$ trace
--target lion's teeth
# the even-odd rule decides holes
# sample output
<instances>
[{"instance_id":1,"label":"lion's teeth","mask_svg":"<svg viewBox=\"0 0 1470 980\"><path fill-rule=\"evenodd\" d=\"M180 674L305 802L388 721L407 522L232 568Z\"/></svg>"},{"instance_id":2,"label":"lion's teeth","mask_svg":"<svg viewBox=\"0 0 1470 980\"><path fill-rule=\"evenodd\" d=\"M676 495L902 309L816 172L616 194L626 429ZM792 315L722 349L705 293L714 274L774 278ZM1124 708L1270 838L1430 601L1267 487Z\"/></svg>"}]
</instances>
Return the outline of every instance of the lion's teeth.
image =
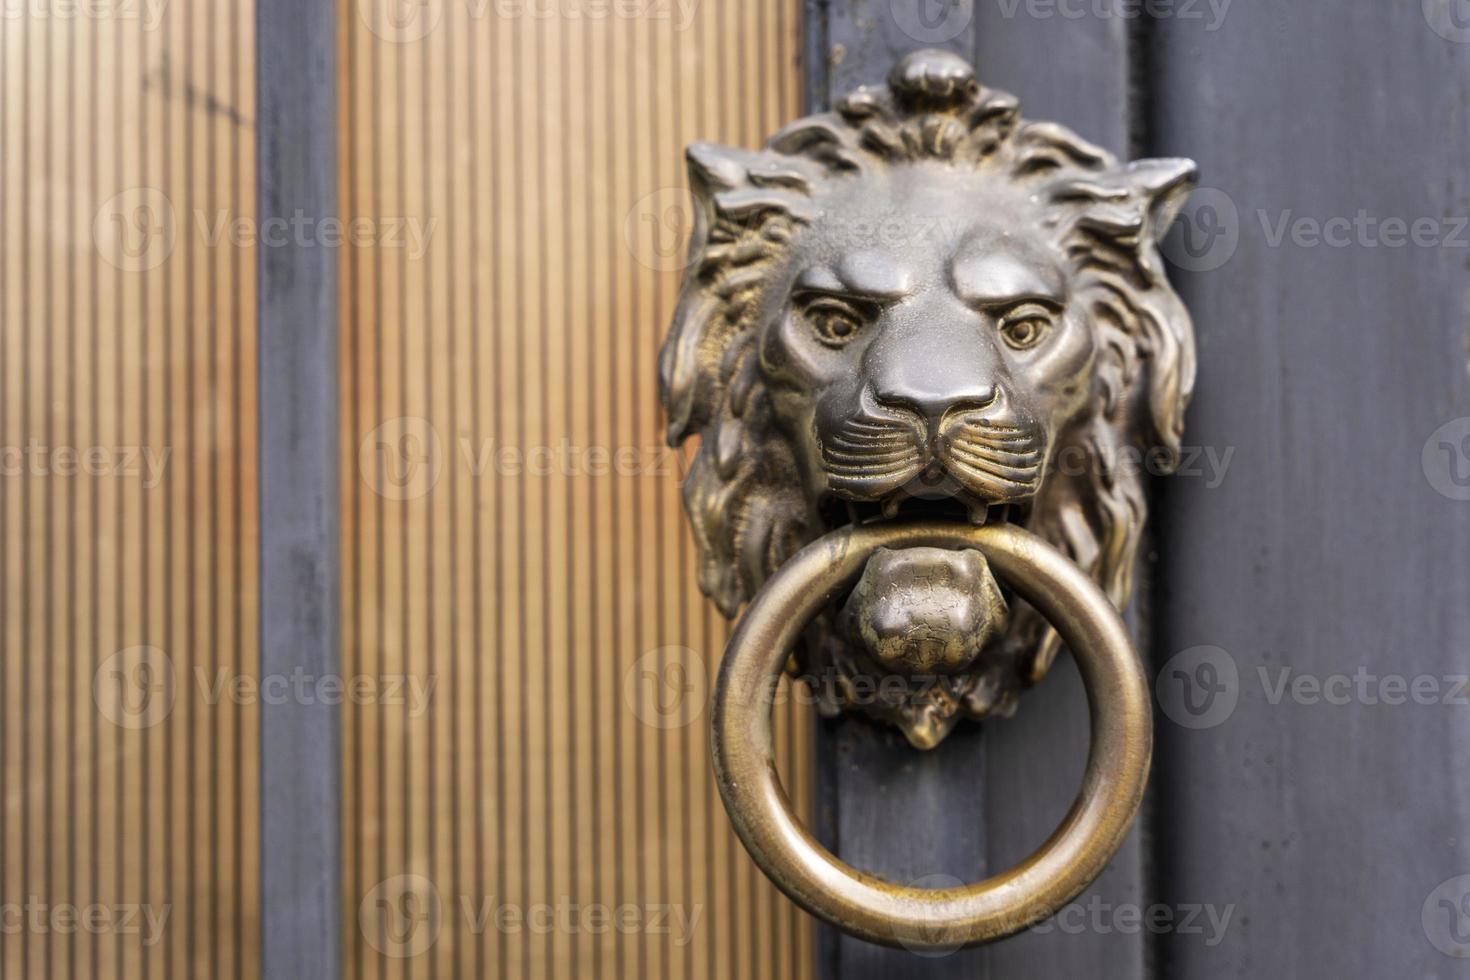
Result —
<instances>
[{"instance_id":1,"label":"lion's teeth","mask_svg":"<svg viewBox=\"0 0 1470 980\"><path fill-rule=\"evenodd\" d=\"M893 494L884 501L882 507L882 511L884 519L892 519L898 512L901 501L901 495L897 494Z\"/></svg>"}]
</instances>

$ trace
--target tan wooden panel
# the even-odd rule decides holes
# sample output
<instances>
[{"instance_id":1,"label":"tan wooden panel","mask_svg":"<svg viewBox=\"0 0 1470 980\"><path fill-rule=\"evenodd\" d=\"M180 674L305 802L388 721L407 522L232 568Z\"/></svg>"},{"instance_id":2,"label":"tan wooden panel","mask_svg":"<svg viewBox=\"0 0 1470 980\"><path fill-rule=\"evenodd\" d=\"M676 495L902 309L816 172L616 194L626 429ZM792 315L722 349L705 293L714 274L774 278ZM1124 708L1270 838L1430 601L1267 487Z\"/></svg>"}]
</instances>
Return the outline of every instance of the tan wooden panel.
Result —
<instances>
[{"instance_id":1,"label":"tan wooden panel","mask_svg":"<svg viewBox=\"0 0 1470 980\"><path fill-rule=\"evenodd\" d=\"M4 771L4 804L0 811L0 977L253 977L257 972L256 709L214 694L217 677L253 676L256 662L254 251L220 228L251 218L254 205L254 4L201 0L103 3L8 3L0 22L0 450L5 454L0 479L0 762Z\"/></svg>"},{"instance_id":2,"label":"tan wooden panel","mask_svg":"<svg viewBox=\"0 0 1470 980\"><path fill-rule=\"evenodd\" d=\"M349 704L344 719L344 920L348 976L665 977L806 977L814 942L808 920L767 884L732 836L708 770L705 699L728 628L692 585L693 552L678 498L684 459L664 450L655 386L656 354L672 310L687 226L682 147L697 138L752 145L799 110L799 4L793 0L694 0L634 3L353 0L342 7L342 202L359 231L343 258L343 657L347 671L378 679L405 676L431 695ZM809 708L784 707L778 749L797 802L807 808Z\"/></svg>"}]
</instances>

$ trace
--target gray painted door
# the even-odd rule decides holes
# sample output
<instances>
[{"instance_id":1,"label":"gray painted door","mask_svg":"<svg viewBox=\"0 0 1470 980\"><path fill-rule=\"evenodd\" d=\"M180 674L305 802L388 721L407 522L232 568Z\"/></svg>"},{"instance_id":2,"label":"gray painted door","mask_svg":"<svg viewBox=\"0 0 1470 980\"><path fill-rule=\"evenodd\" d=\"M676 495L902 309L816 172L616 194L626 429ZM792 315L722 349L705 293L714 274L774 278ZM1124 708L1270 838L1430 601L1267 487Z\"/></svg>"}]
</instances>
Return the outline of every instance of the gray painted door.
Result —
<instances>
[{"instance_id":1,"label":"gray painted door","mask_svg":"<svg viewBox=\"0 0 1470 980\"><path fill-rule=\"evenodd\" d=\"M1234 456L1222 480L1174 479L1161 488L1153 653L1159 662L1204 644L1219 650L1188 655L1219 676L1203 729L1183 727L1160 714L1154 851L1159 899L1234 905L1236 917L1217 947L1182 934L1161 937L1158 960L1166 976L1470 976L1466 893L1470 868L1470 702L1461 679L1470 669L1470 324L1470 6L1453 0L1393 4L1356 0L1326 10L1298 4L1236 4L1215 32L1175 18L1157 23L1150 44L1151 144L1161 153L1189 148L1212 191L1195 197L1192 246L1176 279L1197 318L1201 369L1187 440Z\"/></svg>"},{"instance_id":2,"label":"gray painted door","mask_svg":"<svg viewBox=\"0 0 1470 980\"><path fill-rule=\"evenodd\" d=\"M1132 624L1157 685L1155 772L1139 825L1106 874L1060 919L1002 944L928 960L825 932L820 964L826 977L1001 977L1470 976L1470 767L1459 750L1470 738L1470 370L1470 4L1455 0L1386 4L1165 3L835 0L809 4L809 100L815 108L856 83L879 80L903 51L939 44L974 57L984 83L1016 93L1029 117L1057 119L1117 153L1192 156L1202 179L1165 249L1200 336L1199 376L1180 474L1158 481ZM961 731L924 755L860 719L823 725L819 830L844 859L897 881L941 873L971 880L1017 862L1058 821L1075 791L1087 746L1086 706L1075 671L1064 661L1009 720Z\"/></svg>"}]
</instances>

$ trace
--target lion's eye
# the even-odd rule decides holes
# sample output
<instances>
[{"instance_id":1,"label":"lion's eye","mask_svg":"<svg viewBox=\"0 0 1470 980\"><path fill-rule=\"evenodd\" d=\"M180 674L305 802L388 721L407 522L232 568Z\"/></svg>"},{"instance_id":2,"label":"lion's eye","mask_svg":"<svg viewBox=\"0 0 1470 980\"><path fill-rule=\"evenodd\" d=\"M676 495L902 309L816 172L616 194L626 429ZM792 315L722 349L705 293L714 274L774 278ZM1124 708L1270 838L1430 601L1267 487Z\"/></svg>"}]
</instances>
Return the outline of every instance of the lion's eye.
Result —
<instances>
[{"instance_id":1,"label":"lion's eye","mask_svg":"<svg viewBox=\"0 0 1470 980\"><path fill-rule=\"evenodd\" d=\"M853 340L864 326L864 318L858 310L849 304L834 298L822 298L807 304L803 312L817 339L825 345L834 348L841 348Z\"/></svg>"},{"instance_id":2,"label":"lion's eye","mask_svg":"<svg viewBox=\"0 0 1470 980\"><path fill-rule=\"evenodd\" d=\"M1053 314L1043 307L1029 304L1006 313L1000 320L999 329L1004 340L1012 348L1018 350L1026 350L1034 347L1041 342L1053 325Z\"/></svg>"}]
</instances>

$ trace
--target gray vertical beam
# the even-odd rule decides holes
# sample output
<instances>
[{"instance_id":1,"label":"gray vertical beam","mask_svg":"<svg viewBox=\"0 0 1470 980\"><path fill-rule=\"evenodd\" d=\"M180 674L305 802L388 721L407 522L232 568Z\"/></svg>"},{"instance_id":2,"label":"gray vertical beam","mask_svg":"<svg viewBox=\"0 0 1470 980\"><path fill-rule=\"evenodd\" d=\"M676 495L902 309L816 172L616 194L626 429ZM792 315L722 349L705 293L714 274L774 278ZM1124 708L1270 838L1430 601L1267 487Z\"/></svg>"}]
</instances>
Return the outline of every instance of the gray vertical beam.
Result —
<instances>
[{"instance_id":1,"label":"gray vertical beam","mask_svg":"<svg viewBox=\"0 0 1470 980\"><path fill-rule=\"evenodd\" d=\"M1177 977L1465 977L1468 965L1440 950L1470 933L1463 896L1470 860L1470 713L1444 678L1470 672L1470 459L1466 428L1433 436L1442 425L1470 416L1470 234L1470 22L1463 3L1351 1L1332 5L1235 3L1213 32L1202 21L1164 20L1157 25L1154 149L1198 159L1204 184L1219 190L1192 219L1195 270L1177 275L1201 339L1199 382L1185 440L1234 454L1222 484L1170 480L1161 512L1156 628L1160 658L1201 645L1219 647L1211 689L1195 688L1197 730L1161 723L1156 778L1160 823L1171 835L1157 856L1165 899L1236 906L1224 940L1211 948L1194 935L1165 936L1162 974ZM1369 679L1364 698L1354 677L1360 671L1372 678L1432 678L1423 705ZM1274 692L1284 670L1308 678L1305 696ZM1418 242L1389 230L1385 220L1428 221ZM1351 680L1329 696L1310 696L1310 684L1337 675ZM1181 694L1171 673L1161 708Z\"/></svg>"},{"instance_id":2,"label":"gray vertical beam","mask_svg":"<svg viewBox=\"0 0 1470 980\"><path fill-rule=\"evenodd\" d=\"M298 669L314 677L339 675L338 326L337 250L293 245L259 248L258 287L259 320L261 676L290 675ZM333 980L340 975L340 750L338 709L319 703L262 704L260 724L262 963L266 980ZM303 214L317 221L336 215L336 4L331 0L257 0L258 221Z\"/></svg>"},{"instance_id":3,"label":"gray vertical beam","mask_svg":"<svg viewBox=\"0 0 1470 980\"><path fill-rule=\"evenodd\" d=\"M818 837L853 866L903 884L938 875L971 882L986 874L984 742L978 726L961 727L931 752L917 752L897 732L852 715L818 724ZM882 83L894 63L910 50L941 46L974 59L973 9L969 0L889 4L888 0L832 0L808 5L807 103L816 112L857 85ZM982 977L983 951L961 951L937 959L872 945L823 926L819 946L821 975L828 980L871 980L898 975L918 980Z\"/></svg>"},{"instance_id":4,"label":"gray vertical beam","mask_svg":"<svg viewBox=\"0 0 1470 980\"><path fill-rule=\"evenodd\" d=\"M1130 35L1139 23L1099 11L1112 9L1095 3L1057 4L987 0L977 8L978 68L983 83L1016 94L1026 118L1057 121L1121 157L1129 154L1131 142ZM1012 866L1041 844L1067 811L1080 785L1089 743L1089 716L1084 689L1071 657L1061 656L1044 682L1024 695L1015 717L987 725L987 828L990 867L994 870ZM1112 923L1135 906L1146 906L1146 866L1141 827L1147 821L1147 802L1138 822L1103 875L1073 903L1080 909L1038 931L1018 936L988 949L990 976L1088 977L1097 980L1130 980L1145 976L1147 937L1136 931L1114 928ZM1146 566L1136 574L1135 606L1142 606L1149 585ZM1136 641L1142 631L1134 616Z\"/></svg>"},{"instance_id":5,"label":"gray vertical beam","mask_svg":"<svg viewBox=\"0 0 1470 980\"><path fill-rule=\"evenodd\" d=\"M971 59L975 57L974 0L819 0L807 9L822 19L817 31L808 33L825 41L825 57L808 63L808 105L814 110L827 108L830 101L863 84L882 84L893 64L907 53L921 48L944 48Z\"/></svg>"},{"instance_id":6,"label":"gray vertical beam","mask_svg":"<svg viewBox=\"0 0 1470 980\"><path fill-rule=\"evenodd\" d=\"M1080 784L1088 743L1088 711L1079 676L1065 655L1044 684L1027 694L1016 717L981 726L963 726L932 752L917 752L896 735L860 718L846 717L819 725L818 832L826 844L855 866L901 883L937 874L970 882L1017 863L1038 847L1065 814ZM946 47L974 60L982 83L1017 93L1027 116L1064 122L1084 136L1121 154L1129 150L1129 21L1092 13L1093 5L1072 5L1082 16L1062 16L1057 6L1000 3L993 0L808 0L808 103L814 111L858 84L879 82L902 54L921 47ZM821 950L823 977L856 980L901 976L915 980L1023 975L1134 978L1143 976L1146 942L1138 932L1087 928L1078 933L1053 927L992 946L933 959L873 946L823 928ZM1114 907L1144 903L1145 871L1138 831L1133 832L1104 876L1079 902L1095 896Z\"/></svg>"},{"instance_id":7,"label":"gray vertical beam","mask_svg":"<svg viewBox=\"0 0 1470 980\"><path fill-rule=\"evenodd\" d=\"M983 879L986 875L985 740L978 726L960 727L933 751L916 751L895 731L859 717L846 716L819 723L817 743L819 780L819 839L849 864L890 881L933 887ZM924 980L963 980L985 976L985 950L963 950L941 956L921 955L871 944L822 925L819 952L823 980L876 980L893 976Z\"/></svg>"}]
</instances>

